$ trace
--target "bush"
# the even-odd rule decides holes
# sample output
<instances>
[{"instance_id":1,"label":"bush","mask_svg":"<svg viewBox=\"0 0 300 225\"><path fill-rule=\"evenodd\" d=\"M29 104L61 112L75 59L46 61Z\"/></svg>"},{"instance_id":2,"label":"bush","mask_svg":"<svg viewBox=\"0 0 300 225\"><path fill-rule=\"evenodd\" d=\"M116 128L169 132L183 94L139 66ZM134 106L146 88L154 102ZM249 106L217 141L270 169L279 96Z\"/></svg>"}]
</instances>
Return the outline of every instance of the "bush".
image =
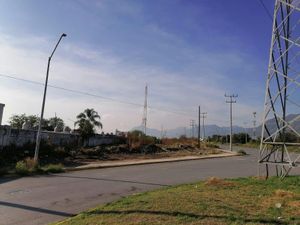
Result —
<instances>
[{"instance_id":1,"label":"bush","mask_svg":"<svg viewBox=\"0 0 300 225\"><path fill-rule=\"evenodd\" d=\"M27 167L25 162L24 161L21 161L17 162L17 163L15 167L15 170L17 174L22 175L29 175L30 173L29 169Z\"/></svg>"},{"instance_id":2,"label":"bush","mask_svg":"<svg viewBox=\"0 0 300 225\"><path fill-rule=\"evenodd\" d=\"M128 132L127 138L127 142L129 149L134 151L137 150L146 145L154 144L158 142L157 138L155 137L145 135L142 131L137 130L133 130L135 131Z\"/></svg>"},{"instance_id":3,"label":"bush","mask_svg":"<svg viewBox=\"0 0 300 225\"><path fill-rule=\"evenodd\" d=\"M19 161L17 163L15 167L15 172L20 175L29 175L34 174L53 173L57 173L64 172L64 166L61 164L50 164L43 167L41 167L37 166L32 158L26 158L25 160Z\"/></svg>"},{"instance_id":4,"label":"bush","mask_svg":"<svg viewBox=\"0 0 300 225\"><path fill-rule=\"evenodd\" d=\"M52 149L51 155L58 158L63 158L69 156L69 152L68 151L65 147L55 147L53 151Z\"/></svg>"},{"instance_id":5,"label":"bush","mask_svg":"<svg viewBox=\"0 0 300 225\"><path fill-rule=\"evenodd\" d=\"M29 170L34 171L37 167L37 166L33 158L27 157L24 161L26 165Z\"/></svg>"},{"instance_id":6,"label":"bush","mask_svg":"<svg viewBox=\"0 0 300 225\"><path fill-rule=\"evenodd\" d=\"M64 172L64 166L61 164L49 164L42 168L43 171L47 173L59 173Z\"/></svg>"},{"instance_id":7,"label":"bush","mask_svg":"<svg viewBox=\"0 0 300 225\"><path fill-rule=\"evenodd\" d=\"M220 147L216 144L210 143L205 143L206 147L209 148L218 148Z\"/></svg>"},{"instance_id":8,"label":"bush","mask_svg":"<svg viewBox=\"0 0 300 225\"><path fill-rule=\"evenodd\" d=\"M18 161L15 167L16 173L20 175L28 175L32 173L37 171L38 170L38 166L35 163L34 159L29 157L24 160L20 161Z\"/></svg>"},{"instance_id":9,"label":"bush","mask_svg":"<svg viewBox=\"0 0 300 225\"><path fill-rule=\"evenodd\" d=\"M243 150L239 150L237 151L238 155L247 155L247 153Z\"/></svg>"}]
</instances>

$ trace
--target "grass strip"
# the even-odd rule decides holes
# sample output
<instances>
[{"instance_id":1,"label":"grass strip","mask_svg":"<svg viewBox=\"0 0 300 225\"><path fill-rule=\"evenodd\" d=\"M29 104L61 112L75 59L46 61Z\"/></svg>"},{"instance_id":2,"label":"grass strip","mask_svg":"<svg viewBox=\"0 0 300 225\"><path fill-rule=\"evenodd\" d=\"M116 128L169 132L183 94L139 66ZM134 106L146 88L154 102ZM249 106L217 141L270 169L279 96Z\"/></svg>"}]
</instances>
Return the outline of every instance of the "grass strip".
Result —
<instances>
[{"instance_id":1,"label":"grass strip","mask_svg":"<svg viewBox=\"0 0 300 225\"><path fill-rule=\"evenodd\" d=\"M103 225L107 224L112 225L122 224L131 225L150 225L159 224L170 225L189 224L193 225L202 224L300 224L300 176L292 176L281 180L275 177L265 180L261 178L256 178L224 179L213 178L197 183L164 188L157 190L125 197L118 201L97 207L97 208L84 212L74 217L55 224L57 225L80 225L84 224Z\"/></svg>"}]
</instances>

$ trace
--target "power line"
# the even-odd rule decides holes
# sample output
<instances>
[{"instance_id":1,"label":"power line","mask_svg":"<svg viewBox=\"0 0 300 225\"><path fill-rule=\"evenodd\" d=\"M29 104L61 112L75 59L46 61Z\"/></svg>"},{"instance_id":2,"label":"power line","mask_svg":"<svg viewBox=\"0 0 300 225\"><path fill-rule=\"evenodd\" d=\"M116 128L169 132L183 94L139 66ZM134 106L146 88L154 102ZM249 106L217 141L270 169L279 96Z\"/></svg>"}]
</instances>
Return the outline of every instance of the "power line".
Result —
<instances>
[{"instance_id":1,"label":"power line","mask_svg":"<svg viewBox=\"0 0 300 225\"><path fill-rule=\"evenodd\" d=\"M264 3L263 0L258 0L265 11L268 16L271 20L272 21L273 21L273 17Z\"/></svg>"},{"instance_id":2,"label":"power line","mask_svg":"<svg viewBox=\"0 0 300 225\"><path fill-rule=\"evenodd\" d=\"M87 95L88 96L100 98L116 102L124 104L132 105L141 107L144 105L140 104L131 102L123 101L115 99L109 97L105 97L103 96L90 93L82 91L71 89L65 88L58 86L52 85L48 85L49 87L57 89L66 91L83 95ZM1 77L4 77L16 80L21 81L38 85L44 86L44 83L39 82L27 79L17 77L9 75L0 74Z\"/></svg>"},{"instance_id":3,"label":"power line","mask_svg":"<svg viewBox=\"0 0 300 225\"><path fill-rule=\"evenodd\" d=\"M76 90L48 84L48 88L49 87L60 90L78 94L92 97L104 99L109 101L116 102L122 104L131 105L137 107L144 107L144 105L142 104L126 101L116 99L108 97L83 91ZM151 110L165 112L174 114L185 117L192 118L194 117L194 115L184 112L173 110L158 108L159 107L148 106L148 109ZM44 86L44 83L28 79L26 79L15 76L3 74L0 73L0 77L11 79L24 82L42 86ZM210 119L208 120L214 122L219 122L223 123L229 121L224 120Z\"/></svg>"},{"instance_id":4,"label":"power line","mask_svg":"<svg viewBox=\"0 0 300 225\"><path fill-rule=\"evenodd\" d=\"M58 86L52 85L48 85L48 87L65 91L78 94L99 98L115 102L119 103L124 104L130 105L138 107L144 107L144 105L142 104L126 101L119 100L112 98L86 92L73 89L70 89ZM0 77L2 77L20 81L30 83L37 85L44 86L44 83L39 82L10 75L0 74ZM170 110L164 109L159 108L155 107L148 106L148 108L154 110L159 111L166 112L183 116L188 117L193 117L192 115L187 113Z\"/></svg>"}]
</instances>

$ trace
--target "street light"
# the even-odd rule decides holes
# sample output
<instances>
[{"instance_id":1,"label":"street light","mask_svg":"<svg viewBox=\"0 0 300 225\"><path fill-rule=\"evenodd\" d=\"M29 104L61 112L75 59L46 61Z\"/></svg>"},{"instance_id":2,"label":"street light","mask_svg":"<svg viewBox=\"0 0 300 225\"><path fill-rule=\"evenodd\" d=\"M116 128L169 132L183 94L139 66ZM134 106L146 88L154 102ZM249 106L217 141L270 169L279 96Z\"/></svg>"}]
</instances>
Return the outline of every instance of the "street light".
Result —
<instances>
[{"instance_id":1,"label":"street light","mask_svg":"<svg viewBox=\"0 0 300 225\"><path fill-rule=\"evenodd\" d=\"M34 162L37 163L38 163L38 159L40 143L41 139L41 128L43 119L44 111L46 96L48 80L50 64L52 57L62 38L67 36L64 32L60 37L56 45L49 58L48 59L47 71L46 76L44 91L43 98L42 106L41 111L39 123L37 135L36 140L35 152L34 157Z\"/></svg>"}]
</instances>

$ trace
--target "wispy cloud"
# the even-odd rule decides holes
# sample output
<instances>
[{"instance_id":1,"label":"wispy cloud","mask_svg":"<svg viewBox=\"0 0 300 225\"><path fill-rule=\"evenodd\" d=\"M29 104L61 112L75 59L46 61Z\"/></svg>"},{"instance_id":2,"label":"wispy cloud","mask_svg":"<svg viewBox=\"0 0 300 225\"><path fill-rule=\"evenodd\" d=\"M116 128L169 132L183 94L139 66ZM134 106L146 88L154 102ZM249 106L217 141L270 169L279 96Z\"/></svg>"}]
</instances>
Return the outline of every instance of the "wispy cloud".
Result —
<instances>
[{"instance_id":1,"label":"wispy cloud","mask_svg":"<svg viewBox=\"0 0 300 225\"><path fill-rule=\"evenodd\" d=\"M227 106L224 102L223 95L227 88L222 85L224 76L220 71L226 68L228 63L243 63L242 59L232 54L218 55L209 55L213 60L203 55L193 56L197 58L190 66L191 71L202 67L202 72L197 76L188 76L184 73L171 73L161 68L143 64L135 66L135 70L131 70L132 66L126 64L112 70L109 66L104 69L98 65L105 64L116 66L122 59L112 56L106 57L105 53L100 53L96 51L71 44L67 45L58 51L55 60L52 65L49 83L55 85L102 95L121 100L128 100L143 104L143 90L145 83L149 83L149 105L166 111L150 110L149 126L159 128L162 123L167 127L183 126L188 123L190 117L173 114L167 111L184 112L196 117L197 105L201 103L204 109L210 113L208 121L226 121ZM129 129L141 122L142 108L128 106L91 97L87 97L56 90L50 88L47 101L46 115L51 116L55 112L66 120L73 117L86 107L94 107L102 114L105 130L112 131L117 128ZM41 40L39 44L44 46L37 50L31 49L26 46L22 48L17 39L10 37L8 42L8 38L0 38L0 73L16 75L24 78L43 82L45 73L47 54L45 45L51 46L51 42L37 38L32 40ZM39 114L42 88L35 88L31 85L21 84L15 81L6 81L5 87L1 85L0 94L6 106L5 121L13 113L24 113ZM239 119L242 120L251 111L247 105L239 104ZM86 59L90 63L79 63L77 57ZM212 63L216 63L216 68L211 67ZM69 57L63 57L68 51ZM34 44L29 42L29 46ZM218 62L217 58L222 59Z\"/></svg>"}]
</instances>

